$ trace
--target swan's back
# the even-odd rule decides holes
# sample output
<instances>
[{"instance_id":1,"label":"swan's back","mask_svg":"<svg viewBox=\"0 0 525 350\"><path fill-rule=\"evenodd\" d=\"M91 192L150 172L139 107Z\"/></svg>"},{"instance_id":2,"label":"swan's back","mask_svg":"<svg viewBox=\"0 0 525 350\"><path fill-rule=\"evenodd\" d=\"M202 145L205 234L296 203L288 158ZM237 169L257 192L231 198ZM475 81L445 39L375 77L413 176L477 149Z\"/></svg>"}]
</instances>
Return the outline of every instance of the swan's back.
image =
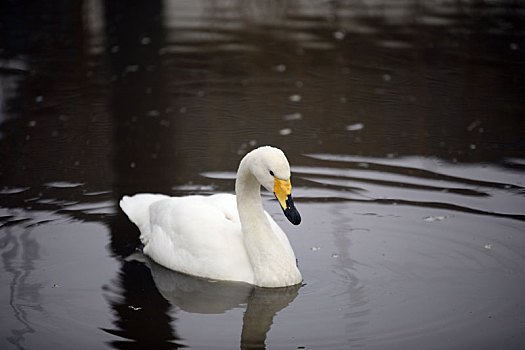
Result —
<instances>
[{"instance_id":1,"label":"swan's back","mask_svg":"<svg viewBox=\"0 0 525 350\"><path fill-rule=\"evenodd\" d=\"M142 230L142 228L149 224L150 220L149 209L151 204L158 201L169 198L168 196L159 194L154 194L144 193L131 196L124 196L119 203L121 208L126 214L131 221Z\"/></svg>"}]
</instances>

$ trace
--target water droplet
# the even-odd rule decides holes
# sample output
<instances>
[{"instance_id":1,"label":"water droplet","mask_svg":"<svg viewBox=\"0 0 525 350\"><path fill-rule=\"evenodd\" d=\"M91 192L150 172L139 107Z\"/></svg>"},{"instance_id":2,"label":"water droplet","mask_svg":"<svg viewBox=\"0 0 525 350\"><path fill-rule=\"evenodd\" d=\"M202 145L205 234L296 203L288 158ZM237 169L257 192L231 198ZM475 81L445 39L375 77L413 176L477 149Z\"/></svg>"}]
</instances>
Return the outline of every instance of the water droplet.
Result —
<instances>
[{"instance_id":1,"label":"water droplet","mask_svg":"<svg viewBox=\"0 0 525 350\"><path fill-rule=\"evenodd\" d=\"M472 131L481 124L481 121L477 119L476 119L467 126L467 129L469 132Z\"/></svg>"},{"instance_id":2,"label":"water droplet","mask_svg":"<svg viewBox=\"0 0 525 350\"><path fill-rule=\"evenodd\" d=\"M441 221L445 219L447 217L443 216L429 216L424 218L424 221L429 222Z\"/></svg>"},{"instance_id":3,"label":"water droplet","mask_svg":"<svg viewBox=\"0 0 525 350\"><path fill-rule=\"evenodd\" d=\"M130 167L134 169L136 167L136 163L135 162L131 162L130 165Z\"/></svg>"},{"instance_id":4,"label":"water droplet","mask_svg":"<svg viewBox=\"0 0 525 350\"><path fill-rule=\"evenodd\" d=\"M312 252L313 251L317 251L321 249L321 247L317 246L312 247L310 248Z\"/></svg>"},{"instance_id":5,"label":"water droplet","mask_svg":"<svg viewBox=\"0 0 525 350\"><path fill-rule=\"evenodd\" d=\"M279 130L279 134L284 136L288 135L292 133L292 130L289 128L286 128Z\"/></svg>"},{"instance_id":6,"label":"water droplet","mask_svg":"<svg viewBox=\"0 0 525 350\"><path fill-rule=\"evenodd\" d=\"M391 81L391 75L387 74L384 74L383 76L383 80L387 82L390 81Z\"/></svg>"},{"instance_id":7,"label":"water droplet","mask_svg":"<svg viewBox=\"0 0 525 350\"><path fill-rule=\"evenodd\" d=\"M44 96L40 95L36 97L35 100L37 103L41 103L43 101L43 97Z\"/></svg>"},{"instance_id":8,"label":"water droplet","mask_svg":"<svg viewBox=\"0 0 525 350\"><path fill-rule=\"evenodd\" d=\"M475 144L470 144L470 148L471 150L475 150L477 148Z\"/></svg>"},{"instance_id":9,"label":"water droplet","mask_svg":"<svg viewBox=\"0 0 525 350\"><path fill-rule=\"evenodd\" d=\"M139 65L129 65L125 67L124 72L125 73L137 72L139 69Z\"/></svg>"},{"instance_id":10,"label":"water droplet","mask_svg":"<svg viewBox=\"0 0 525 350\"><path fill-rule=\"evenodd\" d=\"M485 249L490 250L492 247L492 245L490 244L485 244L484 247Z\"/></svg>"},{"instance_id":11,"label":"water droplet","mask_svg":"<svg viewBox=\"0 0 525 350\"><path fill-rule=\"evenodd\" d=\"M300 102L302 100L302 96L298 94L294 94L290 96L289 95L289 100L293 102Z\"/></svg>"},{"instance_id":12,"label":"water droplet","mask_svg":"<svg viewBox=\"0 0 525 350\"><path fill-rule=\"evenodd\" d=\"M287 68L286 65L282 64L278 64L280 65L275 66L275 70L279 72L285 72Z\"/></svg>"},{"instance_id":13,"label":"water droplet","mask_svg":"<svg viewBox=\"0 0 525 350\"><path fill-rule=\"evenodd\" d=\"M333 258L338 258L341 256L339 254L335 253L334 253L330 256Z\"/></svg>"},{"instance_id":14,"label":"water droplet","mask_svg":"<svg viewBox=\"0 0 525 350\"><path fill-rule=\"evenodd\" d=\"M147 37L143 37L141 40L141 44L143 45L147 45L151 42L151 38Z\"/></svg>"},{"instance_id":15,"label":"water droplet","mask_svg":"<svg viewBox=\"0 0 525 350\"><path fill-rule=\"evenodd\" d=\"M348 125L346 126L346 130L349 131L355 131L362 130L364 128L364 124L362 123L353 123L355 124Z\"/></svg>"},{"instance_id":16,"label":"water droplet","mask_svg":"<svg viewBox=\"0 0 525 350\"><path fill-rule=\"evenodd\" d=\"M298 120L302 119L302 114L300 113L294 113L286 115L282 118L285 120L290 121L294 120Z\"/></svg>"},{"instance_id":17,"label":"water droplet","mask_svg":"<svg viewBox=\"0 0 525 350\"><path fill-rule=\"evenodd\" d=\"M343 30L339 30L335 32L334 31L333 35L336 40L343 40L345 38L346 34Z\"/></svg>"},{"instance_id":18,"label":"water droplet","mask_svg":"<svg viewBox=\"0 0 525 350\"><path fill-rule=\"evenodd\" d=\"M31 127L35 127L37 123L36 120L31 120L30 122L29 120L28 126Z\"/></svg>"},{"instance_id":19,"label":"water droplet","mask_svg":"<svg viewBox=\"0 0 525 350\"><path fill-rule=\"evenodd\" d=\"M520 47L515 43L510 43L510 44L509 46L511 50L516 50Z\"/></svg>"}]
</instances>

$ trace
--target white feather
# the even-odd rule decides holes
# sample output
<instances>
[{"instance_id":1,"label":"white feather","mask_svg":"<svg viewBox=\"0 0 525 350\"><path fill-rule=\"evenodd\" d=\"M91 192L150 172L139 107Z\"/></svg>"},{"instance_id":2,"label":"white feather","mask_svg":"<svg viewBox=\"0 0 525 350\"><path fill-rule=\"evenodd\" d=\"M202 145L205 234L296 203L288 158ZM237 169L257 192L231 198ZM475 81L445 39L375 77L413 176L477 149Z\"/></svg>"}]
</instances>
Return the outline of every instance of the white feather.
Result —
<instances>
[{"instance_id":1,"label":"white feather","mask_svg":"<svg viewBox=\"0 0 525 350\"><path fill-rule=\"evenodd\" d=\"M158 263L170 269L196 276L214 279L246 282L264 287L279 287L297 284L303 279L296 265L295 256L286 235L269 215L263 210L259 190L262 182L265 188L271 187L273 176L269 175L269 167L276 174L280 173L290 177L289 166L285 156L280 150L269 147L262 147L251 152L244 158L239 167L236 184L236 196L231 194L219 194L208 196L199 196L172 197L156 194L138 194L131 197L126 196L121 199L120 206L130 219L140 230L145 253Z\"/></svg>"}]
</instances>

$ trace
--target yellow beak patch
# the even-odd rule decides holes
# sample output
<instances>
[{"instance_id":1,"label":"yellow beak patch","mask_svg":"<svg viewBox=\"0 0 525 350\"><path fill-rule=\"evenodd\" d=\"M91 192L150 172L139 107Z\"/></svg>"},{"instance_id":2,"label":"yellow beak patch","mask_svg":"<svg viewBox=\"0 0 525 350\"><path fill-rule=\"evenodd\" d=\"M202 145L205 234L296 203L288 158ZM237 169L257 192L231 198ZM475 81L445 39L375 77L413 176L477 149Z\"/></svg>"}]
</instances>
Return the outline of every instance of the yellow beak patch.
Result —
<instances>
[{"instance_id":1,"label":"yellow beak patch","mask_svg":"<svg viewBox=\"0 0 525 350\"><path fill-rule=\"evenodd\" d=\"M288 197L291 193L291 184L290 180L282 180L275 178L274 187L274 193L284 211L285 210L287 209L287 205L286 201Z\"/></svg>"}]
</instances>

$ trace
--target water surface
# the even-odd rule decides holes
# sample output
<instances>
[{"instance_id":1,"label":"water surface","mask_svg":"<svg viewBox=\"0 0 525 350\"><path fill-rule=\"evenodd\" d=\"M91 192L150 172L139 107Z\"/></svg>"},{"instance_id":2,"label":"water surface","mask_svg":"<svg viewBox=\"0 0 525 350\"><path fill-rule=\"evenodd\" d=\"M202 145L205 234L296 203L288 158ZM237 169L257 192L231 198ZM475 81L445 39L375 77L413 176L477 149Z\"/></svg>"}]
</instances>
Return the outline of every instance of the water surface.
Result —
<instances>
[{"instance_id":1,"label":"water surface","mask_svg":"<svg viewBox=\"0 0 525 350\"><path fill-rule=\"evenodd\" d=\"M515 1L150 1L142 5L121 1L88 0L76 2L3 2L0 6L0 273L0 345L1 349L112 348L196 348L345 349L355 347L375 349L437 348L521 349L525 344L525 249L524 6ZM288 224L272 195L263 194L264 205L289 236L304 277L304 285L274 290L196 279L164 269L137 252L138 231L118 208L117 202L124 193L155 192L179 195L233 192L237 163L248 150L266 143L284 149L292 165L294 196L303 221L299 227Z\"/></svg>"}]
</instances>

